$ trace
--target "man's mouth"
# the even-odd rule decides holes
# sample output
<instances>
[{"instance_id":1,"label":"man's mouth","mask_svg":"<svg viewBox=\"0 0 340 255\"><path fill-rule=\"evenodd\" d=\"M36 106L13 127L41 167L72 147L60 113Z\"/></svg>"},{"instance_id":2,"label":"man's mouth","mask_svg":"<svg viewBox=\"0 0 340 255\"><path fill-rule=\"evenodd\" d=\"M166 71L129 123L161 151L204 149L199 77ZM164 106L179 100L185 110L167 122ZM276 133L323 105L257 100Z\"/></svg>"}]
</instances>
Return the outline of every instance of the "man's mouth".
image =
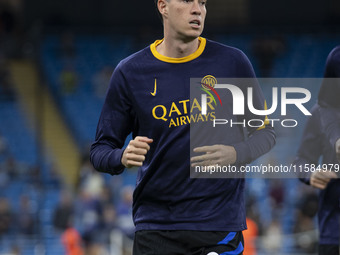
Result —
<instances>
[{"instance_id":1,"label":"man's mouth","mask_svg":"<svg viewBox=\"0 0 340 255\"><path fill-rule=\"evenodd\" d=\"M190 20L190 25L191 25L196 28L199 28L201 26L201 22L198 20L192 20L191 22Z\"/></svg>"}]
</instances>

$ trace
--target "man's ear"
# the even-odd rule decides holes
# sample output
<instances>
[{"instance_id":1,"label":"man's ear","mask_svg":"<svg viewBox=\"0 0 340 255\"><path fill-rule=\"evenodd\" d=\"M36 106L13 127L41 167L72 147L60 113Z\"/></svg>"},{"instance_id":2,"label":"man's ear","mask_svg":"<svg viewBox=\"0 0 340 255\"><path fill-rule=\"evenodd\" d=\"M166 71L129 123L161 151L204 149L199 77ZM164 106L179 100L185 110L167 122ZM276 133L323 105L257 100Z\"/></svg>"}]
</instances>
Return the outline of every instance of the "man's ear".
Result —
<instances>
[{"instance_id":1,"label":"man's ear","mask_svg":"<svg viewBox=\"0 0 340 255\"><path fill-rule=\"evenodd\" d=\"M167 17L168 11L168 1L166 0L158 0L158 2L157 6L159 11L162 16L163 17Z\"/></svg>"}]
</instances>

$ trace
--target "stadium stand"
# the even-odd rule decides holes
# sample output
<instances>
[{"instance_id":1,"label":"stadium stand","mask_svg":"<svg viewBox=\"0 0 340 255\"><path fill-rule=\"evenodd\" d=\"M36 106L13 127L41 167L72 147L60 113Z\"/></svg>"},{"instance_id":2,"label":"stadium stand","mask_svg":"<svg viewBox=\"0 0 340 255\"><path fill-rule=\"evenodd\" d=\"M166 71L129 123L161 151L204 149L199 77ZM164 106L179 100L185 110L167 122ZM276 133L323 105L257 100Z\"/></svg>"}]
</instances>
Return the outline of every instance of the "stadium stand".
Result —
<instances>
[{"instance_id":1,"label":"stadium stand","mask_svg":"<svg viewBox=\"0 0 340 255\"><path fill-rule=\"evenodd\" d=\"M71 35L66 48L62 36L54 34L45 36L41 43L40 64L49 90L53 95L76 140L86 159L89 143L93 140L97 122L103 101L105 88L98 89L94 84L100 84L101 80L95 79L100 72L108 68L112 71L121 59L136 51L132 36L118 35ZM44 159L41 170L37 172L38 181L34 182L30 174L36 170L39 159L37 139L16 99L9 100L0 99L0 119L5 121L5 125L0 125L0 135L7 143L9 155L15 159L16 169L20 170L15 178L11 177L7 163L8 157L0 155L1 166L4 171L0 177L0 197L8 200L13 215L19 213L20 199L24 193L29 197L31 210L35 216L35 233L28 237L20 234L15 224L7 233L0 235L0 255L18 247L23 255L36 254L64 254L64 248L60 240L62 232L56 230L53 224L53 213L59 202L59 198L64 188L57 176L53 176L51 159ZM302 196L311 191L302 187L296 179L278 180L283 189L272 191L271 179L248 179L247 184L247 196L254 200L253 207L259 228L259 237L256 242L259 254L274 254L265 239L270 233L265 230L279 228L283 245L275 254L303 254L308 252L307 248L296 243L298 239L303 239L302 234L292 235L296 226L296 208L300 206ZM319 77L323 75L324 62L329 52L339 41L340 37L329 34L282 35L284 45L274 56L270 63L270 68L264 71L254 46L260 38L252 34L243 35L231 34L215 36L215 40L242 49L254 64L256 73L280 78L295 77ZM99 217L93 208L107 208L107 204L111 203L118 207L120 200L120 191L124 186L135 185L135 172L129 171L119 177L109 178L105 175L93 176L93 170L84 159L78 188L74 193L75 209L86 208ZM274 159L277 163L291 161L295 151L290 149L291 143L277 137L282 146L273 150L273 154L262 159L263 163ZM98 199L103 197L102 190L96 191L98 183L107 190L105 202ZM91 187L93 198L81 191L84 186ZM263 88L266 96L270 97L270 90ZM310 246L317 241L315 239L310 241ZM75 214L81 220L82 214ZM272 205L276 201L278 208ZM297 190L302 193L297 197ZM277 220L279 225L272 225ZM4 172L9 173L5 179ZM107 242L104 248L109 249ZM319 89L315 88L313 95ZM113 225L111 230L117 228ZM104 75L103 80L108 79Z\"/></svg>"}]
</instances>

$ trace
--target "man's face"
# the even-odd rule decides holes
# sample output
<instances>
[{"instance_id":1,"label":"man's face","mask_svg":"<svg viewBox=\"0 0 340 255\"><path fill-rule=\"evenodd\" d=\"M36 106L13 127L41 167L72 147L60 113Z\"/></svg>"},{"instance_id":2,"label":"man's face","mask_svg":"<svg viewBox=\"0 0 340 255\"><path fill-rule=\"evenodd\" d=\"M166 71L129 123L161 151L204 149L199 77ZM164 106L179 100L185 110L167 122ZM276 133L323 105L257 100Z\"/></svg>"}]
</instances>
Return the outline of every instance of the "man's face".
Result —
<instances>
[{"instance_id":1,"label":"man's face","mask_svg":"<svg viewBox=\"0 0 340 255\"><path fill-rule=\"evenodd\" d=\"M163 16L165 26L169 34L178 38L186 40L187 39L191 39L199 37L203 31L206 14L206 0L164 0L167 5L165 9L166 12Z\"/></svg>"}]
</instances>

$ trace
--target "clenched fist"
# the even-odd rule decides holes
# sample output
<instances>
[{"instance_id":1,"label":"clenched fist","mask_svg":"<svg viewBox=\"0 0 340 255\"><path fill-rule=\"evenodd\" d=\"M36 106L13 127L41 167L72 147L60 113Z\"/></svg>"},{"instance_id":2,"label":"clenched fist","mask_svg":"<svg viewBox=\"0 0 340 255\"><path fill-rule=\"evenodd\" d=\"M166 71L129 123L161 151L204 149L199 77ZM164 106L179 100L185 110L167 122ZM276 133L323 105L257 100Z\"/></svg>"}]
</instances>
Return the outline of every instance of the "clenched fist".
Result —
<instances>
[{"instance_id":1,"label":"clenched fist","mask_svg":"<svg viewBox=\"0 0 340 255\"><path fill-rule=\"evenodd\" d=\"M126 149L124 151L121 161L123 165L127 168L136 167L138 167L142 166L145 159L145 157L150 148L149 144L150 144L154 141L148 137L138 136L134 138L136 139L131 140L128 145Z\"/></svg>"}]
</instances>

